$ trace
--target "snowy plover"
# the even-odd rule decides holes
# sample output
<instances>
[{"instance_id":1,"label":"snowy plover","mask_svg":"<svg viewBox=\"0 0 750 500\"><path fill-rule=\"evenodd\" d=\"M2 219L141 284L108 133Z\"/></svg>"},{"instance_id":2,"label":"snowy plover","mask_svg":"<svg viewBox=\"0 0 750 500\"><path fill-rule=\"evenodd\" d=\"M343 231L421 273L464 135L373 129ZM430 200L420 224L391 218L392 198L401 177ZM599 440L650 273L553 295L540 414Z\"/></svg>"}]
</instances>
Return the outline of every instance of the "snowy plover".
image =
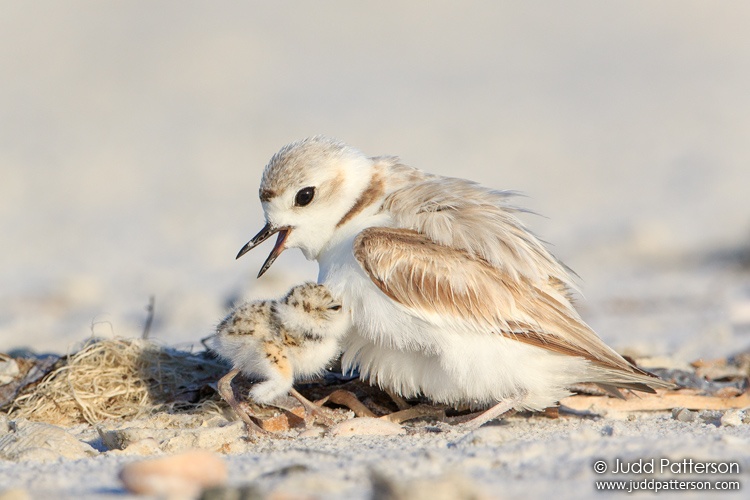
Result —
<instances>
[{"instance_id":1,"label":"snowy plover","mask_svg":"<svg viewBox=\"0 0 750 500\"><path fill-rule=\"evenodd\" d=\"M608 346L585 324L573 306L570 291L575 289L571 274L517 218L519 209L507 204L512 192L494 190L467 180L433 175L402 164L396 156L369 157L339 141L318 136L287 145L272 157L263 174L259 194L268 224L239 251L238 258L277 232L277 242L258 274L263 274L285 248L300 248L306 257L319 262L319 278L351 313L353 328L344 341L343 366L359 368L362 377L405 397L422 394L436 402L490 408L472 422L475 427L511 409L543 410L570 394L569 385L581 382L595 382L617 393L617 387L649 392L669 384L631 365Z\"/></svg>"},{"instance_id":2,"label":"snowy plover","mask_svg":"<svg viewBox=\"0 0 750 500\"><path fill-rule=\"evenodd\" d=\"M261 431L235 401L231 385L232 380L239 372L264 378L249 391L254 401L261 404L271 404L279 397L290 393L301 402L307 411L320 416L319 407L305 398L292 387L296 380L319 375L330 361L339 353L339 343L349 326L348 316L342 309L341 302L333 297L326 287L313 283L306 283L292 288L285 297L278 301L265 300L245 303L234 309L218 326L212 349L222 357L232 362L233 368L219 383L219 392L251 429Z\"/></svg>"}]
</instances>

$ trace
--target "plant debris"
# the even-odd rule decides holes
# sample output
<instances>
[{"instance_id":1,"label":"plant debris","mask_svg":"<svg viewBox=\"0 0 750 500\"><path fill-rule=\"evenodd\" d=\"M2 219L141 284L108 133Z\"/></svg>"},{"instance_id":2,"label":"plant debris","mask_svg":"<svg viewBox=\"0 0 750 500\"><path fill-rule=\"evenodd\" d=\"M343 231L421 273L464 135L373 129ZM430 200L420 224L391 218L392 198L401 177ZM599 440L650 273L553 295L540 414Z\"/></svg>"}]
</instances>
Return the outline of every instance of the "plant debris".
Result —
<instances>
[{"instance_id":1,"label":"plant debris","mask_svg":"<svg viewBox=\"0 0 750 500\"><path fill-rule=\"evenodd\" d=\"M0 410L10 417L67 426L83 423L98 423L108 419L134 420L162 412L170 413L207 411L232 416L216 391L216 383L230 368L207 351L193 353L163 346L147 339L90 339L77 353L59 358L55 356L34 359L3 356L0 360L8 366L0 383ZM695 410L724 410L750 407L748 380L750 373L750 353L743 353L725 359L693 362L694 371L657 369L651 371L680 385L678 390L660 391L656 394L628 394L625 400L611 398L584 384L574 389L582 393L562 400L563 409L598 413L670 410L676 408ZM418 406L397 412L400 408L385 392L358 379L329 372L320 381L300 384L298 389L308 398L339 407L333 410L337 421L345 419L352 399L356 414L373 417L391 415L399 421L422 417L446 421L462 411L428 404L423 398L410 399L409 404ZM242 403L261 420L268 420L268 431L277 432L304 425L305 414L302 408L291 407L283 409L259 406L247 400ZM240 376L235 388L242 399L248 392L252 381Z\"/></svg>"},{"instance_id":2,"label":"plant debris","mask_svg":"<svg viewBox=\"0 0 750 500\"><path fill-rule=\"evenodd\" d=\"M0 408L12 418L25 418L32 421L45 422L64 426L87 422L92 424L107 419L135 419L161 411L187 411L212 401L215 407L218 399L209 385L219 379L226 366L203 353L196 354L165 347L151 341L139 339L91 339L75 354L60 359L38 383L30 383L19 389L15 399Z\"/></svg>"}]
</instances>

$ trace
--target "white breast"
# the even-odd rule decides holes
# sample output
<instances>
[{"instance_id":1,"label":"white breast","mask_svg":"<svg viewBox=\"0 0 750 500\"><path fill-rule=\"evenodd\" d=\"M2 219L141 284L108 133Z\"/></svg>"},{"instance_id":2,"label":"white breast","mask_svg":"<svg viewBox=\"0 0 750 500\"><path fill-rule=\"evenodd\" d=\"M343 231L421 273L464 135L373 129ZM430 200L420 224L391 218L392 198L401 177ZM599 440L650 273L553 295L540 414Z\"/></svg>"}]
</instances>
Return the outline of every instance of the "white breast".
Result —
<instances>
[{"instance_id":1,"label":"white breast","mask_svg":"<svg viewBox=\"0 0 750 500\"><path fill-rule=\"evenodd\" d=\"M341 297L345 308L350 311L353 328L360 335L377 345L399 350L437 353L440 349L441 343L439 332L435 331L434 327L389 298L370 280L354 257L352 250L353 236L342 241L319 259L320 267L319 282L326 285L334 296Z\"/></svg>"},{"instance_id":2,"label":"white breast","mask_svg":"<svg viewBox=\"0 0 750 500\"><path fill-rule=\"evenodd\" d=\"M296 348L290 348L288 354L290 355L295 381L309 379L320 375L327 367L332 360L336 357L340 350L339 339L335 338L326 338L321 341L304 343Z\"/></svg>"}]
</instances>

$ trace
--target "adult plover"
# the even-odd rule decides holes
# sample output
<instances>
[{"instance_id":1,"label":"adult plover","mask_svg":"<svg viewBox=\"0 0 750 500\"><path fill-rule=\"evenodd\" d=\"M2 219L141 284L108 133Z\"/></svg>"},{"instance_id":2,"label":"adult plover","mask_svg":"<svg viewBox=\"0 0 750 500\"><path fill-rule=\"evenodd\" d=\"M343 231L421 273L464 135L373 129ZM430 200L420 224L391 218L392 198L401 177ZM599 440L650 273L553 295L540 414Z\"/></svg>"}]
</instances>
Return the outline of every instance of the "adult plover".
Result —
<instances>
[{"instance_id":1,"label":"adult plover","mask_svg":"<svg viewBox=\"0 0 750 500\"><path fill-rule=\"evenodd\" d=\"M287 145L272 157L264 172L259 193L267 224L238 254L238 258L277 232L276 244L259 272L261 276L285 248L296 248L319 263L319 282L325 284L350 312L353 326L344 343L343 366L358 369L364 378L404 397L423 395L436 402L489 409L471 422L475 427L511 409L543 410L570 394L568 387L579 382L595 382L616 393L618 387L647 392L672 385L632 365L609 347L585 324L572 304L571 291L576 289L570 271L517 219L518 208L508 204L513 192L493 190L468 180L433 175L408 166L392 156L369 157L338 140L318 136Z\"/></svg>"}]
</instances>

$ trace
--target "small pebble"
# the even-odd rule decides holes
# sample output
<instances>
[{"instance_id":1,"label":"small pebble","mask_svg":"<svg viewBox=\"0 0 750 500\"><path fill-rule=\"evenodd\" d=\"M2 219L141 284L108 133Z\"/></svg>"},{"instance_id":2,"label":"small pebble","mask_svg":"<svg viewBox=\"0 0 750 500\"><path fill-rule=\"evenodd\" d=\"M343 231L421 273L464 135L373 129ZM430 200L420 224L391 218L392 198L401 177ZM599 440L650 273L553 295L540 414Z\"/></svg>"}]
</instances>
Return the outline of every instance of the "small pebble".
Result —
<instances>
[{"instance_id":1,"label":"small pebble","mask_svg":"<svg viewBox=\"0 0 750 500\"><path fill-rule=\"evenodd\" d=\"M744 411L735 409L731 409L726 411L720 420L722 426L732 427L735 426L741 426L743 423Z\"/></svg>"},{"instance_id":2,"label":"small pebble","mask_svg":"<svg viewBox=\"0 0 750 500\"><path fill-rule=\"evenodd\" d=\"M20 372L18 364L15 360L11 358L4 354L0 354L0 385L4 385L9 383L15 380L19 376Z\"/></svg>"},{"instance_id":3,"label":"small pebble","mask_svg":"<svg viewBox=\"0 0 750 500\"><path fill-rule=\"evenodd\" d=\"M197 498L204 489L220 486L226 482L228 475L226 464L213 453L202 450L194 450L166 457L130 463L123 468L119 476L124 485L131 493L147 495L155 495L173 498Z\"/></svg>"},{"instance_id":4,"label":"small pebble","mask_svg":"<svg viewBox=\"0 0 750 500\"><path fill-rule=\"evenodd\" d=\"M341 437L364 435L392 435L403 434L405 431L400 425L389 421L376 418L366 417L360 417L351 419L335 425L329 429L329 435Z\"/></svg>"},{"instance_id":5,"label":"small pebble","mask_svg":"<svg viewBox=\"0 0 750 500\"><path fill-rule=\"evenodd\" d=\"M682 422L691 422L695 420L697 416L696 412L694 412L686 408L674 408L672 411L672 417L676 420Z\"/></svg>"},{"instance_id":6,"label":"small pebble","mask_svg":"<svg viewBox=\"0 0 750 500\"><path fill-rule=\"evenodd\" d=\"M8 422L8 432L0 437L0 459L12 461L38 461L47 462L56 460L60 458L77 459L93 456L99 454L96 450L86 443L79 440L63 428L49 424L21 420Z\"/></svg>"},{"instance_id":7,"label":"small pebble","mask_svg":"<svg viewBox=\"0 0 750 500\"><path fill-rule=\"evenodd\" d=\"M705 410L698 412L698 417L707 424L718 426L720 425L720 420L723 415L722 411L712 410Z\"/></svg>"},{"instance_id":8,"label":"small pebble","mask_svg":"<svg viewBox=\"0 0 750 500\"><path fill-rule=\"evenodd\" d=\"M298 438L321 437L325 433L325 429L321 427L312 427L299 434Z\"/></svg>"}]
</instances>

